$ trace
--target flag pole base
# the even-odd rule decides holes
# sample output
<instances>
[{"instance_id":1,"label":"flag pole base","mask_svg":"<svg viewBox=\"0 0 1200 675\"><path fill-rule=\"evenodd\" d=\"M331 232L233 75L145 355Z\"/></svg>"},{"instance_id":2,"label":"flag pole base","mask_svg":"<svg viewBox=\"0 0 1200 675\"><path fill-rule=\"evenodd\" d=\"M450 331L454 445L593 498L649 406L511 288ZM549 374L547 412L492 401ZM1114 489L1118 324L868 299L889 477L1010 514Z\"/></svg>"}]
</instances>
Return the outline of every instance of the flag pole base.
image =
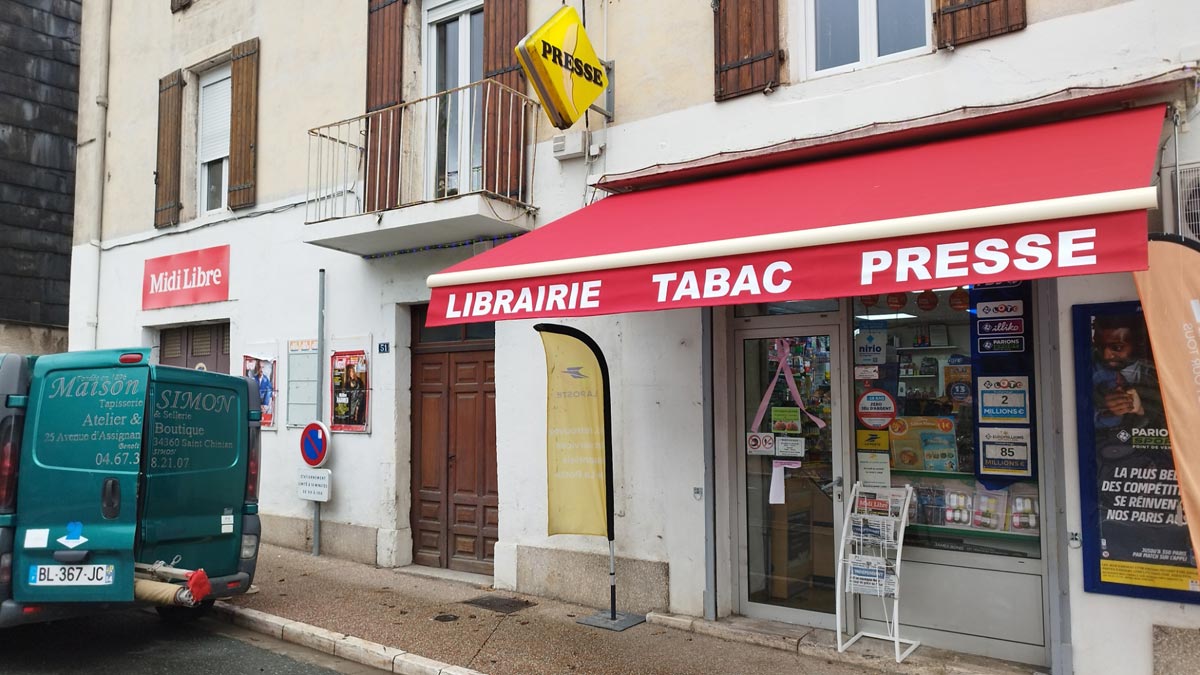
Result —
<instances>
[{"instance_id":1,"label":"flag pole base","mask_svg":"<svg viewBox=\"0 0 1200 675\"><path fill-rule=\"evenodd\" d=\"M577 619L577 623L618 632L623 631L631 627L645 622L645 616L643 615L618 612L615 620L610 618L611 614L608 610L603 610L591 616Z\"/></svg>"}]
</instances>

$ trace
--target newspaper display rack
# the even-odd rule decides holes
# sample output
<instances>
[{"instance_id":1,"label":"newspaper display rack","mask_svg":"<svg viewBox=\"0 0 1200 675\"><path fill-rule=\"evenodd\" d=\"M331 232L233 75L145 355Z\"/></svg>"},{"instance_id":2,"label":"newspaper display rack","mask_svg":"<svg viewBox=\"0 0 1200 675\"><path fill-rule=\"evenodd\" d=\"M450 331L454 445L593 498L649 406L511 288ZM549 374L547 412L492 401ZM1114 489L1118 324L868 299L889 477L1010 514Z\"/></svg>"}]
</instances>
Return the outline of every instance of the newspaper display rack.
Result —
<instances>
[{"instance_id":1,"label":"newspaper display rack","mask_svg":"<svg viewBox=\"0 0 1200 675\"><path fill-rule=\"evenodd\" d=\"M861 482L856 482L851 493L839 548L836 587L836 610L838 651L843 652L862 636L894 642L896 663L900 663L920 645L919 641L901 638L899 634L899 584L904 536L912 494L911 485L900 488L863 488ZM846 625L846 594L878 597L883 604L887 634L860 631L845 640L843 630ZM891 606L890 616L888 610L889 598ZM908 646L901 651L901 644Z\"/></svg>"}]
</instances>

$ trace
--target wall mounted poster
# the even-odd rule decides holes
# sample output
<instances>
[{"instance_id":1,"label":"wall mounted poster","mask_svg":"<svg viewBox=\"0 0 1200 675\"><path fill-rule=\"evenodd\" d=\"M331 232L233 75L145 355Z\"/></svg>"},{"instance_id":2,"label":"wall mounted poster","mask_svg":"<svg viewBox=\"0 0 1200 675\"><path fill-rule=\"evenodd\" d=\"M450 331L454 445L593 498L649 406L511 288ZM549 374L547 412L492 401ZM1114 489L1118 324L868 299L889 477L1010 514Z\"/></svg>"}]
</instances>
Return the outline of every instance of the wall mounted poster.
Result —
<instances>
[{"instance_id":1,"label":"wall mounted poster","mask_svg":"<svg viewBox=\"0 0 1200 675\"><path fill-rule=\"evenodd\" d=\"M332 423L329 428L333 431L367 432L369 423L369 387L368 366L365 350L334 352L331 358L331 389Z\"/></svg>"},{"instance_id":2,"label":"wall mounted poster","mask_svg":"<svg viewBox=\"0 0 1200 675\"><path fill-rule=\"evenodd\" d=\"M1144 318L1138 302L1078 305L1073 308L1083 541L1085 591L1200 604L1200 581L1179 494L1154 357L1149 344Z\"/></svg>"},{"instance_id":3,"label":"wall mounted poster","mask_svg":"<svg viewBox=\"0 0 1200 675\"><path fill-rule=\"evenodd\" d=\"M246 376L251 378L257 383L262 417L261 422L261 429L275 429L275 413L277 394L277 360L271 356L263 355L243 355L243 371Z\"/></svg>"}]
</instances>

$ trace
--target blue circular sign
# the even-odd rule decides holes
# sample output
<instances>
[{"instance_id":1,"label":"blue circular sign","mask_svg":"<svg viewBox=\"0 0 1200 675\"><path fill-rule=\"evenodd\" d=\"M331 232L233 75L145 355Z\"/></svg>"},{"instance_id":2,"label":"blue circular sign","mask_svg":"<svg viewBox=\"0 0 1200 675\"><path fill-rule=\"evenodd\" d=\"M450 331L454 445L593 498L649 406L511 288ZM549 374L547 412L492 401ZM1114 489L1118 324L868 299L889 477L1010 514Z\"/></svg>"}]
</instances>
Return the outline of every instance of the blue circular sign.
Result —
<instances>
[{"instance_id":1,"label":"blue circular sign","mask_svg":"<svg viewBox=\"0 0 1200 675\"><path fill-rule=\"evenodd\" d=\"M948 388L948 394L951 399L958 403L962 403L968 401L971 395L971 387L967 382L953 382Z\"/></svg>"},{"instance_id":2,"label":"blue circular sign","mask_svg":"<svg viewBox=\"0 0 1200 675\"><path fill-rule=\"evenodd\" d=\"M315 421L308 424L302 431L300 442L301 457L307 465L314 468L321 467L328 458L330 433L328 428L323 422Z\"/></svg>"}]
</instances>

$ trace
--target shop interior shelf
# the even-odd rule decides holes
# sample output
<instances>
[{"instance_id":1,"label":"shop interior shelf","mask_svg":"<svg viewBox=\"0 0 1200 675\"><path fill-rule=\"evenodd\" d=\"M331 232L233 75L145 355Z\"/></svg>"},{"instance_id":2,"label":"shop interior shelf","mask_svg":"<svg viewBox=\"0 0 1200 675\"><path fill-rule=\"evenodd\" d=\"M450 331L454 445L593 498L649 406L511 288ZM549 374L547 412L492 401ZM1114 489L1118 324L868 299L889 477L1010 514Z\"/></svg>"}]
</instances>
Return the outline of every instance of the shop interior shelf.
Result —
<instances>
[{"instance_id":1,"label":"shop interior shelf","mask_svg":"<svg viewBox=\"0 0 1200 675\"><path fill-rule=\"evenodd\" d=\"M936 374L919 374L903 375L898 376L902 379L925 378L935 378L939 376Z\"/></svg>"},{"instance_id":2,"label":"shop interior shelf","mask_svg":"<svg viewBox=\"0 0 1200 675\"><path fill-rule=\"evenodd\" d=\"M1000 531L993 531L978 529L970 529L955 527L909 523L907 529L913 532L934 535L952 535L970 538L979 538L1005 540L1018 540L1023 541L1036 540L1040 535L1036 533L1023 533Z\"/></svg>"},{"instance_id":3,"label":"shop interior shelf","mask_svg":"<svg viewBox=\"0 0 1200 675\"><path fill-rule=\"evenodd\" d=\"M895 347L896 351L923 351L946 350L954 350L959 348L953 345L944 345L942 346L933 346L911 347Z\"/></svg>"},{"instance_id":4,"label":"shop interior shelf","mask_svg":"<svg viewBox=\"0 0 1200 675\"><path fill-rule=\"evenodd\" d=\"M975 474L971 472L957 472L939 471L908 469L898 469L892 468L891 473L895 475L918 476L940 477L970 479L975 479ZM1036 478L1017 478L1017 482L1036 482Z\"/></svg>"}]
</instances>

